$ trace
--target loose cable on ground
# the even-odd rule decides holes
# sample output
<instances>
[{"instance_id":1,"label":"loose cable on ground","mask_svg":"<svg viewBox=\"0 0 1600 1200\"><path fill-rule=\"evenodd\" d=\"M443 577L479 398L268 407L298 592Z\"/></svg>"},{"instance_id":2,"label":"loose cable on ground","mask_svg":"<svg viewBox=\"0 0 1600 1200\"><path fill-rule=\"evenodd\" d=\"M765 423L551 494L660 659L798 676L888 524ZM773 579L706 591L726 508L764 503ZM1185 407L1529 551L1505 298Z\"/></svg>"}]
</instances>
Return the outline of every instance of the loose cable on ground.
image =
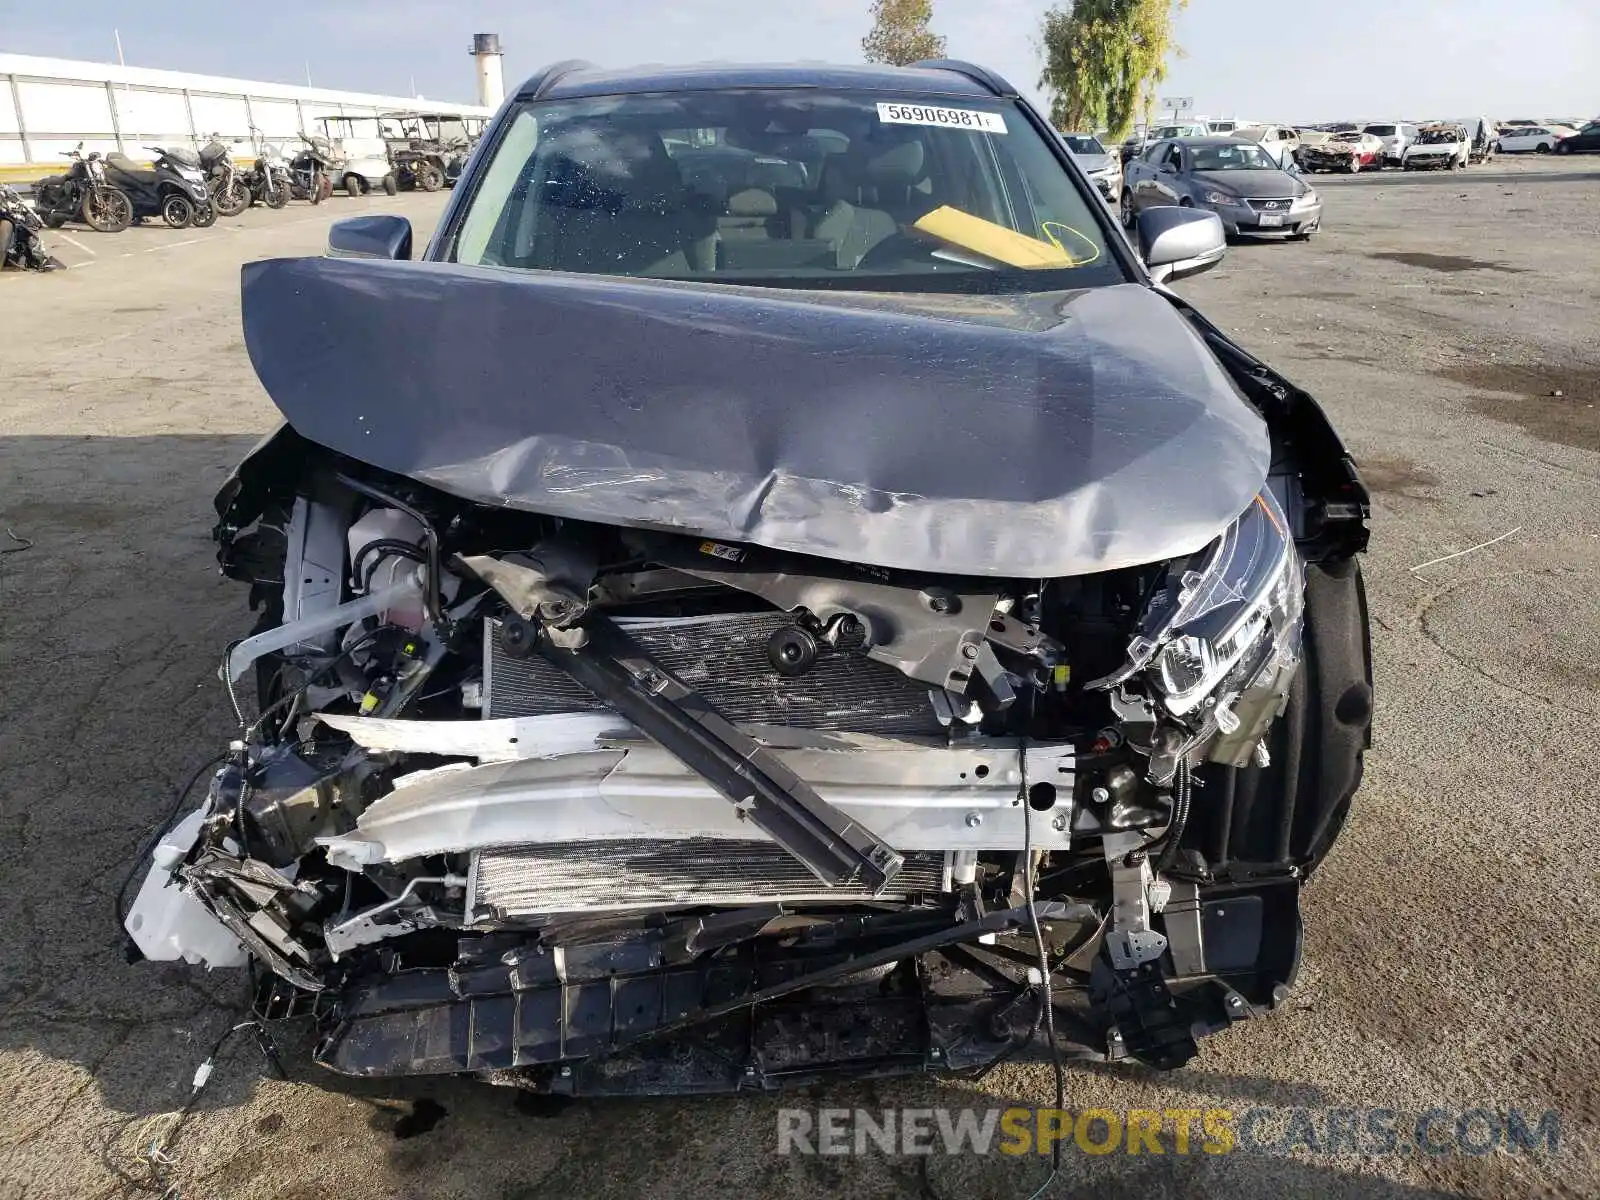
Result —
<instances>
[{"instance_id":1,"label":"loose cable on ground","mask_svg":"<svg viewBox=\"0 0 1600 1200\"><path fill-rule=\"evenodd\" d=\"M1063 1111L1065 1107L1065 1069L1056 1035L1053 1007L1051 967L1036 908L1034 871L1031 832L1032 820L1026 757L1027 751L1027 737L1025 733L1019 745L1019 800L1024 822L1024 842L1023 857L1025 904L1039 960L1041 1005L1051 1058L1054 1078L1056 1111ZM1037 1200L1054 1182L1060 1174L1062 1155L1060 1139L1052 1143L1052 1169L1050 1175L1028 1200ZM1030 727L1034 697L1030 692Z\"/></svg>"}]
</instances>

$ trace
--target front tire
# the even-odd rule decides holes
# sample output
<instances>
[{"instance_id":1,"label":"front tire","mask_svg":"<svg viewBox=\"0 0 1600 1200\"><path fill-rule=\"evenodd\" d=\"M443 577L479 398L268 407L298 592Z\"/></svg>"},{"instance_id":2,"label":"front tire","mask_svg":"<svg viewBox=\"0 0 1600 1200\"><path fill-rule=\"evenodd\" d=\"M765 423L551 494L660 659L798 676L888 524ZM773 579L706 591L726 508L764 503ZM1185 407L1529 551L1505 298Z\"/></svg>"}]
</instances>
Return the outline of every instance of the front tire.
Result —
<instances>
[{"instance_id":1,"label":"front tire","mask_svg":"<svg viewBox=\"0 0 1600 1200\"><path fill-rule=\"evenodd\" d=\"M354 174L348 174L344 180L344 186L347 193L351 198L360 198L368 190L365 182L361 177Z\"/></svg>"},{"instance_id":2,"label":"front tire","mask_svg":"<svg viewBox=\"0 0 1600 1200\"><path fill-rule=\"evenodd\" d=\"M1564 143L1557 143L1554 148L1554 152L1559 155L1569 155L1571 152L1570 148Z\"/></svg>"},{"instance_id":3,"label":"front tire","mask_svg":"<svg viewBox=\"0 0 1600 1200\"><path fill-rule=\"evenodd\" d=\"M397 195L399 189L398 182L395 175L391 172L385 176L382 182L382 187L385 194L390 197Z\"/></svg>"},{"instance_id":4,"label":"front tire","mask_svg":"<svg viewBox=\"0 0 1600 1200\"><path fill-rule=\"evenodd\" d=\"M445 182L443 173L438 166L430 162L417 163L412 172L417 188L425 192L434 192L443 188Z\"/></svg>"},{"instance_id":5,"label":"front tire","mask_svg":"<svg viewBox=\"0 0 1600 1200\"><path fill-rule=\"evenodd\" d=\"M1359 156L1352 156L1348 168L1348 173L1353 175L1361 173L1362 165Z\"/></svg>"},{"instance_id":6,"label":"front tire","mask_svg":"<svg viewBox=\"0 0 1600 1200\"><path fill-rule=\"evenodd\" d=\"M249 189L242 180L236 177L228 187L220 189L213 198L213 205L219 214L231 218L237 216L250 206L252 197Z\"/></svg>"},{"instance_id":7,"label":"front tire","mask_svg":"<svg viewBox=\"0 0 1600 1200\"><path fill-rule=\"evenodd\" d=\"M119 189L107 187L98 192L90 191L85 193L81 206L81 215L85 224L98 233L118 233L127 229L132 222L133 214L131 201L126 194Z\"/></svg>"},{"instance_id":8,"label":"front tire","mask_svg":"<svg viewBox=\"0 0 1600 1200\"><path fill-rule=\"evenodd\" d=\"M163 199L159 212L164 222L173 229L184 229L193 223L196 213L194 205L184 196L173 193Z\"/></svg>"},{"instance_id":9,"label":"front tire","mask_svg":"<svg viewBox=\"0 0 1600 1200\"><path fill-rule=\"evenodd\" d=\"M1122 225L1125 230L1133 231L1136 221L1136 217L1131 190L1125 188L1122 193L1119 206Z\"/></svg>"},{"instance_id":10,"label":"front tire","mask_svg":"<svg viewBox=\"0 0 1600 1200\"><path fill-rule=\"evenodd\" d=\"M192 222L192 228L208 228L215 225L219 215L219 211L214 203L208 203L196 208Z\"/></svg>"}]
</instances>

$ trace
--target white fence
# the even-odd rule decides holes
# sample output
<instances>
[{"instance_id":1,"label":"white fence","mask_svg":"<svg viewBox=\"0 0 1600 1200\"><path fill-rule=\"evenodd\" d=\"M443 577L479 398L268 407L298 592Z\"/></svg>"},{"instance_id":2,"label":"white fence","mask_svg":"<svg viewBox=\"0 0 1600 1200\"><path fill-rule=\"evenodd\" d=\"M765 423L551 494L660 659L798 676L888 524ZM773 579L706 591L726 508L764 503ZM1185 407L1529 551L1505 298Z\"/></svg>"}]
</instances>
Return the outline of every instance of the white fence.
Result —
<instances>
[{"instance_id":1,"label":"white fence","mask_svg":"<svg viewBox=\"0 0 1600 1200\"><path fill-rule=\"evenodd\" d=\"M326 116L370 116L389 111L421 110L487 118L493 111L474 105L345 92L89 62L0 54L0 171L9 177L36 168L60 169L62 155L82 142L85 150L120 151L141 160L144 146L198 145L218 133L224 141L290 140L318 130L317 119Z\"/></svg>"}]
</instances>

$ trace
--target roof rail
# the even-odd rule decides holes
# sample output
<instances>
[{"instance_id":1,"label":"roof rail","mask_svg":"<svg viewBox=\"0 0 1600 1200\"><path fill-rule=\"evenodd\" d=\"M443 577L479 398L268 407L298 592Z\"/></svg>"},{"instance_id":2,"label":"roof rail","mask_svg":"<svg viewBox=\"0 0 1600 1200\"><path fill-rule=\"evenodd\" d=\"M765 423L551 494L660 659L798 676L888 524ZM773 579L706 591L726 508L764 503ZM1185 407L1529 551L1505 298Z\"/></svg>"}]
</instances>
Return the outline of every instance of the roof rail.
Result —
<instances>
[{"instance_id":1,"label":"roof rail","mask_svg":"<svg viewBox=\"0 0 1600 1200\"><path fill-rule=\"evenodd\" d=\"M911 64L916 68L946 70L958 73L980 84L997 96L1009 99L1019 98L1020 93L1001 77L985 68L961 60L943 59L928 59Z\"/></svg>"},{"instance_id":2,"label":"roof rail","mask_svg":"<svg viewBox=\"0 0 1600 1200\"><path fill-rule=\"evenodd\" d=\"M547 67L529 78L517 92L518 99L541 99L564 77L576 71L596 69L596 65L586 60L572 59L558 62Z\"/></svg>"}]
</instances>

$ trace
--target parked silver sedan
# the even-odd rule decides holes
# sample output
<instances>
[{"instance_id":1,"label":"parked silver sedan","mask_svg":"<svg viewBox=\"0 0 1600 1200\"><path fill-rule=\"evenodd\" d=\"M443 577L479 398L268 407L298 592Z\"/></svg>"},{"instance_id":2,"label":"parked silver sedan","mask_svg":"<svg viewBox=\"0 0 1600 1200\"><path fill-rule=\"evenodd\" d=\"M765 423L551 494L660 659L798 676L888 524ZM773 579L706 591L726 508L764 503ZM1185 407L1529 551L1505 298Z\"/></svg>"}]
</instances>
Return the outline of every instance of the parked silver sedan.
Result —
<instances>
[{"instance_id":1,"label":"parked silver sedan","mask_svg":"<svg viewBox=\"0 0 1600 1200\"><path fill-rule=\"evenodd\" d=\"M1087 133L1063 133L1061 137L1080 166L1108 204L1115 205L1122 186L1123 169L1120 155L1109 151L1095 135Z\"/></svg>"},{"instance_id":2,"label":"parked silver sedan","mask_svg":"<svg viewBox=\"0 0 1600 1200\"><path fill-rule=\"evenodd\" d=\"M1284 170L1257 144L1240 138L1214 137L1166 140L1154 143L1144 155L1127 163L1120 204L1123 225L1132 229L1139 212L1147 208L1174 205L1211 210L1221 218L1227 234L1307 239L1319 228L1323 208L1314 189L1294 169Z\"/></svg>"}]
</instances>

